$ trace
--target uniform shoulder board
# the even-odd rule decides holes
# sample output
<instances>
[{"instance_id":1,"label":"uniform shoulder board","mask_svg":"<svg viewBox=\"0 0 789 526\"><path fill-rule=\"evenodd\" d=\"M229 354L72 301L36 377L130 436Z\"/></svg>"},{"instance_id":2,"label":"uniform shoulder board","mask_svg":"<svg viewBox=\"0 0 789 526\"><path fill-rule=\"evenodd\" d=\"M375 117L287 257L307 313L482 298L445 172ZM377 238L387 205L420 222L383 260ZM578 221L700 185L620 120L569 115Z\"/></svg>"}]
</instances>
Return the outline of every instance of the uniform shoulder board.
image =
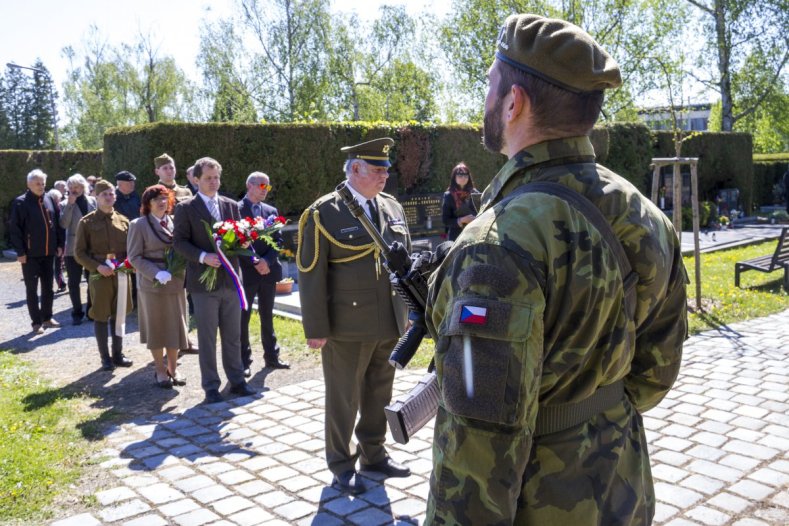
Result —
<instances>
[{"instance_id":1,"label":"uniform shoulder board","mask_svg":"<svg viewBox=\"0 0 789 526\"><path fill-rule=\"evenodd\" d=\"M380 192L378 195L383 198L385 198L397 201L397 198L394 196L390 194L384 192Z\"/></svg>"}]
</instances>

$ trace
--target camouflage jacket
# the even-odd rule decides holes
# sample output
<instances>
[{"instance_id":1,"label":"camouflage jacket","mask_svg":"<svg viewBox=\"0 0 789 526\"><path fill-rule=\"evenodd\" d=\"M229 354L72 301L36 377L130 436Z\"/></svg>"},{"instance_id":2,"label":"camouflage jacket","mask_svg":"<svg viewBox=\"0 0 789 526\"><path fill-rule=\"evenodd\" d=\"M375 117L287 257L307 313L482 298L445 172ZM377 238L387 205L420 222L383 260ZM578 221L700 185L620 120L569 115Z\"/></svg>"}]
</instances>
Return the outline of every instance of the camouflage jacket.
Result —
<instances>
[{"instance_id":1,"label":"camouflage jacket","mask_svg":"<svg viewBox=\"0 0 789 526\"><path fill-rule=\"evenodd\" d=\"M667 218L629 182L594 162L594 152L587 136L544 142L522 150L501 169L484 193L480 215L466 227L437 272L431 277L427 315L428 328L436 341L436 365L442 396L435 426L434 459L426 524L649 524L654 513L654 495L641 413L657 405L673 384L680 366L682 346L687 334L686 301L687 279L676 234ZM623 283L617 261L592 223L563 199L548 194L524 193L503 204L499 203L514 189L532 181L553 181L580 192L599 208L612 227L638 277L636 319L629 319L623 309ZM540 406L577 402L621 378L627 394L621 402L575 427L538 437L533 433ZM473 392L468 396L464 368L464 346L470 355Z\"/></svg>"}]
</instances>

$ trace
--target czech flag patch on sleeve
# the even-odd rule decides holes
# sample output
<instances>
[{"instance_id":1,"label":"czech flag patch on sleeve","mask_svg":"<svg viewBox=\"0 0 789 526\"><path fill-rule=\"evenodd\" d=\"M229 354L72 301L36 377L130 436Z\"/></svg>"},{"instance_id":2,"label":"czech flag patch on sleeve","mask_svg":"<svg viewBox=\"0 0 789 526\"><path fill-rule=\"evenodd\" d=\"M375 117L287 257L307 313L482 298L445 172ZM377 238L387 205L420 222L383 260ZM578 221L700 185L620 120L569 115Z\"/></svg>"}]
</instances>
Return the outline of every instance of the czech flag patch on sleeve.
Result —
<instances>
[{"instance_id":1,"label":"czech flag patch on sleeve","mask_svg":"<svg viewBox=\"0 0 789 526\"><path fill-rule=\"evenodd\" d=\"M464 324L479 325L487 325L487 308L483 307L468 305L462 305L460 313L460 323Z\"/></svg>"}]
</instances>

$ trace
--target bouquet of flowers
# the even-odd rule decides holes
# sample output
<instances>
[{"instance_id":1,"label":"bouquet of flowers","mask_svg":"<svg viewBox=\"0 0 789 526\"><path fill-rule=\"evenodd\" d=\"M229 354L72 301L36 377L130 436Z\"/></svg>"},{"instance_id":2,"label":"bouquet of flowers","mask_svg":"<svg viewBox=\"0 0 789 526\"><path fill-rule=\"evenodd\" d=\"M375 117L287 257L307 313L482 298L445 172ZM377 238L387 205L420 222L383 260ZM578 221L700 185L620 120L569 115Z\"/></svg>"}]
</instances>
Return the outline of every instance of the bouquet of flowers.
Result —
<instances>
[{"instance_id":1,"label":"bouquet of flowers","mask_svg":"<svg viewBox=\"0 0 789 526\"><path fill-rule=\"evenodd\" d=\"M131 274L135 272L135 269L127 258L121 261L113 257L109 257L105 260L104 264L112 269L116 274L120 273ZM90 277L91 281L105 277L97 272L95 273L91 273Z\"/></svg>"},{"instance_id":2,"label":"bouquet of flowers","mask_svg":"<svg viewBox=\"0 0 789 526\"><path fill-rule=\"evenodd\" d=\"M165 270L173 277L183 279L185 275L186 265L186 259L182 256L171 247L165 249L164 253L165 265ZM164 285L163 283L157 280L154 280L154 287L160 287Z\"/></svg>"},{"instance_id":3,"label":"bouquet of flowers","mask_svg":"<svg viewBox=\"0 0 789 526\"><path fill-rule=\"evenodd\" d=\"M272 235L286 224L285 218L281 216L271 216L267 218L258 217L254 219L248 217L238 221L228 220L217 222L211 227L207 222L203 221L207 232L217 248L217 253L223 266L231 275L236 286L240 291L240 297L245 296L240 288L240 282L232 266L227 258L233 256L246 256L256 258L255 252L249 248L253 242L260 240L279 250L277 243L273 240ZM198 279L210 291L215 289L218 268L208 266Z\"/></svg>"}]
</instances>

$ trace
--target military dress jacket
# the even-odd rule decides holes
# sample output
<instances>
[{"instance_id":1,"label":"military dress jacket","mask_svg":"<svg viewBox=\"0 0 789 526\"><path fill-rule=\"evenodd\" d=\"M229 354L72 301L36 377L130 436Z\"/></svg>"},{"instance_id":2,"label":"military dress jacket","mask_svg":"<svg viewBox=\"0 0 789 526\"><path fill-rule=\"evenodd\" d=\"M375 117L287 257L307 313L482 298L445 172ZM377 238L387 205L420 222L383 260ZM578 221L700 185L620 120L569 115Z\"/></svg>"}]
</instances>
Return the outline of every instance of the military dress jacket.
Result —
<instances>
[{"instance_id":1,"label":"military dress jacket","mask_svg":"<svg viewBox=\"0 0 789 526\"><path fill-rule=\"evenodd\" d=\"M164 186L173 192L176 204L187 200L193 197L197 193L193 193L188 187L184 186L174 183L172 185L168 185L159 180L157 184Z\"/></svg>"},{"instance_id":2,"label":"military dress jacket","mask_svg":"<svg viewBox=\"0 0 789 526\"><path fill-rule=\"evenodd\" d=\"M88 283L92 305L89 315L97 321L106 321L116 312L116 296L118 288L117 274L107 278L98 273L98 265L104 265L109 256L122 262L127 257L127 239L129 227L129 219L114 209L108 214L98 209L85 215L79 223L75 240L74 257L81 266L90 271L90 277ZM128 283L126 313L132 311L131 286L131 279Z\"/></svg>"},{"instance_id":3,"label":"military dress jacket","mask_svg":"<svg viewBox=\"0 0 789 526\"><path fill-rule=\"evenodd\" d=\"M381 263L374 258L378 254L370 247L372 239L335 191L320 198L305 211L299 226L299 243L297 257L299 264L299 288L304 332L307 339L329 338L347 341L376 341L397 338L404 332L407 320L407 308L390 284L388 274ZM402 242L410 252L410 237L402 207L393 196L380 192L376 198L382 235L389 245L394 241Z\"/></svg>"},{"instance_id":4,"label":"military dress jacket","mask_svg":"<svg viewBox=\"0 0 789 526\"><path fill-rule=\"evenodd\" d=\"M464 229L438 271L431 277L427 313L428 328L435 339L437 373L442 396L435 426L434 463L426 524L497 524L648 525L654 513L654 494L641 413L658 404L676 380L687 333L686 276L677 235L667 217L628 181L594 162L594 151L587 136L544 142L524 149L508 161L483 193L481 214ZM623 281L616 258L590 220L562 198L542 193L525 193L501 203L514 189L533 181L550 181L572 188L585 196L606 216L638 277L635 320L624 311ZM542 406L583 401L601 387L623 380L626 395L616 404L579 425L550 434L535 436L536 418ZM469 397L464 370L464 340L472 358L473 387Z\"/></svg>"}]
</instances>

